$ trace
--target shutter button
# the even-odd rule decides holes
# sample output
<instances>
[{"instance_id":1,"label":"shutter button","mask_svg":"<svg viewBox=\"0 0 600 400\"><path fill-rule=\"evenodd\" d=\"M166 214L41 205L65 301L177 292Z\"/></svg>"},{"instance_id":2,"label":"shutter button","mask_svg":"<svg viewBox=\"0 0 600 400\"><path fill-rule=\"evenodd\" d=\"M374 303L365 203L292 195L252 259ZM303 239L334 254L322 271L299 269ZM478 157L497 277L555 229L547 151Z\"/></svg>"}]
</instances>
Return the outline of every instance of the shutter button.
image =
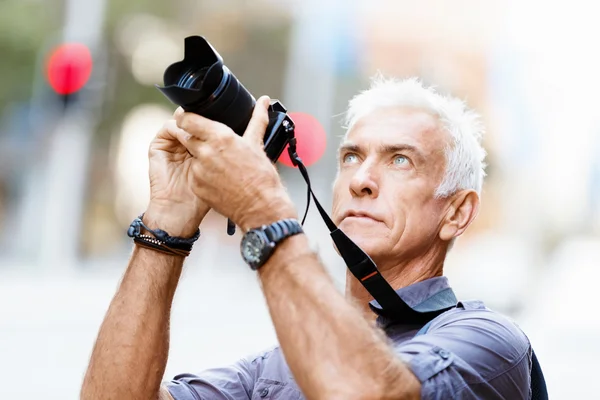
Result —
<instances>
[{"instance_id":1,"label":"shutter button","mask_svg":"<svg viewBox=\"0 0 600 400\"><path fill-rule=\"evenodd\" d=\"M263 398L267 396L269 392L269 389L268 388L264 388L260 393L260 397Z\"/></svg>"}]
</instances>

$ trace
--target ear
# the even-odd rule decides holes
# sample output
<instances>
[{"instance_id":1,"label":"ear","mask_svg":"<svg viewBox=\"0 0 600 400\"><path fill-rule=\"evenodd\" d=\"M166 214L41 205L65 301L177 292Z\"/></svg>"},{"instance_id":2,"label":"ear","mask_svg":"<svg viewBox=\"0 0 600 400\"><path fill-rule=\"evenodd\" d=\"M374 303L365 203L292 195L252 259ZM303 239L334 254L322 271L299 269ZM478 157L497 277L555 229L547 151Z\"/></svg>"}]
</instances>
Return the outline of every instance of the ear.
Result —
<instances>
[{"instance_id":1,"label":"ear","mask_svg":"<svg viewBox=\"0 0 600 400\"><path fill-rule=\"evenodd\" d=\"M478 213L480 201L477 193L473 190L463 190L454 195L442 224L439 234L440 239L444 241L449 241L454 238L460 236L474 220Z\"/></svg>"}]
</instances>

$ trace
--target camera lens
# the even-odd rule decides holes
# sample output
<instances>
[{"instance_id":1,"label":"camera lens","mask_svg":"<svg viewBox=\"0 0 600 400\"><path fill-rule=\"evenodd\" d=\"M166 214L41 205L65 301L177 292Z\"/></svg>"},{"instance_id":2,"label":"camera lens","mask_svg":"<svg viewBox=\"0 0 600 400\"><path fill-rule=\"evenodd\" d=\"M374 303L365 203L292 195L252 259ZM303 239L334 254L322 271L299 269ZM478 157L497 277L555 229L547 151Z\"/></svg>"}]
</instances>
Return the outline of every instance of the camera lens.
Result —
<instances>
[{"instance_id":1,"label":"camera lens","mask_svg":"<svg viewBox=\"0 0 600 400\"><path fill-rule=\"evenodd\" d=\"M208 71L208 67L204 67L197 70L190 70L183 74L177 85L183 88L190 89L199 89L205 76L207 71Z\"/></svg>"},{"instance_id":2,"label":"camera lens","mask_svg":"<svg viewBox=\"0 0 600 400\"><path fill-rule=\"evenodd\" d=\"M254 98L224 64L221 57L204 38L197 36L192 36L185 39L185 55L183 60L168 67L164 75L165 87L157 87L161 92L174 103L180 106L185 110L225 124L235 131L239 136L243 134L251 117L255 104Z\"/></svg>"}]
</instances>

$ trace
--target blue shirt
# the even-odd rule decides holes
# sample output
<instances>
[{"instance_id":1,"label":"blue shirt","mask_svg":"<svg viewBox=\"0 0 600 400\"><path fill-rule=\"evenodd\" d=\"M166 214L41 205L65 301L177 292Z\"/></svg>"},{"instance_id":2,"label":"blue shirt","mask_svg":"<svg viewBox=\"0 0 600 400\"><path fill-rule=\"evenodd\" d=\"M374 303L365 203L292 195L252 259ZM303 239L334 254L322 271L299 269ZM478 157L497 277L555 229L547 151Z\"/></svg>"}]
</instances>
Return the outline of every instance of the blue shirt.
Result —
<instances>
[{"instance_id":1,"label":"blue shirt","mask_svg":"<svg viewBox=\"0 0 600 400\"><path fill-rule=\"evenodd\" d=\"M446 277L436 277L396 290L401 298L414 310L422 312L451 309L442 313L433 320L425 334L415 336L424 323L419 323L386 319L380 306L374 300L370 305L372 310L378 314L378 324L384 331L393 344L393 351L404 361L421 383L421 399L530 399L531 346L526 336L511 320L486 308L480 301L457 302ZM285 361L279 346L254 356L243 358L233 365L221 368L210 369L198 374L180 374L166 385L174 400L235 399L305 399Z\"/></svg>"}]
</instances>

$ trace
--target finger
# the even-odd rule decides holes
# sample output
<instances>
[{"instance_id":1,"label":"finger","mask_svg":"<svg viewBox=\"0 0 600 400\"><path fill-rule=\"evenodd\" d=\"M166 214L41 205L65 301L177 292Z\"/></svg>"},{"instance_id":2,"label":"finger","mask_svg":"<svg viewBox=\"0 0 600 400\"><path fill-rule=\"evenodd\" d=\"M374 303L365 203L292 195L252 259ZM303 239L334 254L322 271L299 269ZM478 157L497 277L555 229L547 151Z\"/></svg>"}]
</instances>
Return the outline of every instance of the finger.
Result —
<instances>
[{"instance_id":1,"label":"finger","mask_svg":"<svg viewBox=\"0 0 600 400\"><path fill-rule=\"evenodd\" d=\"M190 112L185 112L175 116L178 128L182 129L198 139L204 141L209 141L223 135L235 134L227 125L220 123Z\"/></svg>"},{"instance_id":2,"label":"finger","mask_svg":"<svg viewBox=\"0 0 600 400\"><path fill-rule=\"evenodd\" d=\"M163 132L164 136L177 141L186 148L191 155L195 157L202 154L202 148L206 145L194 136L182 129L178 127L175 120L170 120L164 125Z\"/></svg>"},{"instance_id":3,"label":"finger","mask_svg":"<svg viewBox=\"0 0 600 400\"><path fill-rule=\"evenodd\" d=\"M182 107L178 107L175 111L173 115L173 118L177 118L178 117L184 113L185 113L185 111Z\"/></svg>"},{"instance_id":4,"label":"finger","mask_svg":"<svg viewBox=\"0 0 600 400\"><path fill-rule=\"evenodd\" d=\"M179 129L176 124L176 121L173 119L172 119L165 121L165 122L159 131L157 135L158 138L166 139L171 140L177 140L177 139L174 133L176 129Z\"/></svg>"},{"instance_id":5,"label":"finger","mask_svg":"<svg viewBox=\"0 0 600 400\"><path fill-rule=\"evenodd\" d=\"M268 110L270 103L270 98L267 96L262 96L257 101L250 121L243 137L246 139L258 144L263 145L264 136L269 122Z\"/></svg>"},{"instance_id":6,"label":"finger","mask_svg":"<svg viewBox=\"0 0 600 400\"><path fill-rule=\"evenodd\" d=\"M164 124L162 128L158 134L158 137L165 139L173 140L182 144L184 141L188 141L193 136L191 135L179 127L178 128L177 123L174 119L170 119Z\"/></svg>"}]
</instances>

